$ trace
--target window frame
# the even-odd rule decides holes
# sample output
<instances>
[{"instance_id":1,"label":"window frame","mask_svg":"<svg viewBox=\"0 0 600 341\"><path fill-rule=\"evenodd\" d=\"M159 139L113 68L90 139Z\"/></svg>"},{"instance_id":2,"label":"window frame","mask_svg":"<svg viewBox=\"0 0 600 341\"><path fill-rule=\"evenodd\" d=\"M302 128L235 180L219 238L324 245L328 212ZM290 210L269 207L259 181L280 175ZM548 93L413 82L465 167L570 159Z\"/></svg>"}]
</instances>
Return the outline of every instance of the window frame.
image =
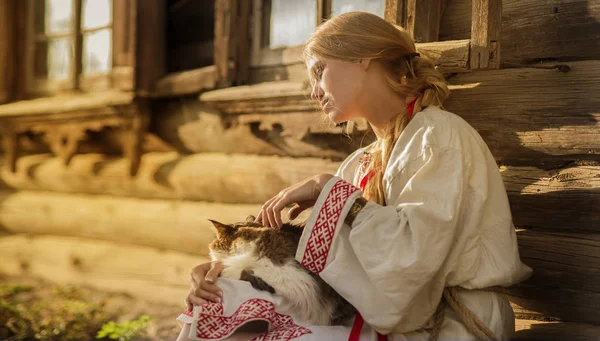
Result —
<instances>
[{"instance_id":1,"label":"window frame","mask_svg":"<svg viewBox=\"0 0 600 341\"><path fill-rule=\"evenodd\" d=\"M44 33L36 34L36 0L27 0L26 6L25 25L26 30L24 51L25 55L25 82L24 86L25 98L54 96L62 93L107 90L114 87L115 83L114 78L120 76L116 74L115 55L115 18L120 13L116 13L121 7L114 3L119 0L110 0L111 19L109 24L89 29L82 27L83 7L83 0L71 0L73 5L72 26L69 32L58 34L62 37L71 37L73 45L72 63L68 79L52 80L35 77L35 64L36 44L41 41L51 41L54 37ZM111 65L107 73L99 73L87 75L83 75L83 47L85 35L105 29L109 29L111 34L110 51Z\"/></svg>"},{"instance_id":2,"label":"window frame","mask_svg":"<svg viewBox=\"0 0 600 341\"><path fill-rule=\"evenodd\" d=\"M252 17L252 41L250 57L250 67L265 67L279 65L286 65L299 62L302 49L302 45L288 46L271 49L264 43L268 40L270 25L270 8L271 0L253 0ZM330 16L331 12L331 4L332 0L314 0L316 8L315 27Z\"/></svg>"}]
</instances>

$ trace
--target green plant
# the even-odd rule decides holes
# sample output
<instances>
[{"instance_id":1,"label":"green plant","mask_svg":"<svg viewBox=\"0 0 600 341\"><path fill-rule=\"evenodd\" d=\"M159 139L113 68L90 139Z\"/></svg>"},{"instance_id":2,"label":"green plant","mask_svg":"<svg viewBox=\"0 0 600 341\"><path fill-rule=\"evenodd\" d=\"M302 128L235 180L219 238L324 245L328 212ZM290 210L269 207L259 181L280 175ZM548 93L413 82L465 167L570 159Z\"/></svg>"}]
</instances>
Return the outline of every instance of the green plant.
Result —
<instances>
[{"instance_id":1,"label":"green plant","mask_svg":"<svg viewBox=\"0 0 600 341\"><path fill-rule=\"evenodd\" d=\"M128 341L140 335L152 319L152 318L147 315L142 315L139 319L132 321L127 321L120 323L116 323L111 321L103 325L100 331L97 333L96 338L100 339L108 337L109 339L121 341Z\"/></svg>"},{"instance_id":2,"label":"green plant","mask_svg":"<svg viewBox=\"0 0 600 341\"><path fill-rule=\"evenodd\" d=\"M69 340L93 340L93 337L103 323L111 318L104 313L102 304L85 301L80 292L75 288L71 287L37 291L28 286L15 285L0 287L0 338L12 340L33 340L46 341Z\"/></svg>"}]
</instances>

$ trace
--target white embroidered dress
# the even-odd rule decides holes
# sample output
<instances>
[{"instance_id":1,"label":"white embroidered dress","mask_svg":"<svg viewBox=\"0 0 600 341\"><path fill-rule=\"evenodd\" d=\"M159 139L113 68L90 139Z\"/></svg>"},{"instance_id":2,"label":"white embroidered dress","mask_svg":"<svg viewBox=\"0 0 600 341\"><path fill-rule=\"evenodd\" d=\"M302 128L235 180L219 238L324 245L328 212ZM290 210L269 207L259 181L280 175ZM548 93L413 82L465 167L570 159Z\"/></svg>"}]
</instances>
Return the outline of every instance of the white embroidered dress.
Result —
<instances>
[{"instance_id":1,"label":"white embroidered dress","mask_svg":"<svg viewBox=\"0 0 600 341\"><path fill-rule=\"evenodd\" d=\"M360 158L366 148L359 149L344 161L335 176L324 187L309 217L296 256L297 260L328 283L360 312L366 322L359 340L378 340L375 331L388 335L389 340L426 340L433 325L433 316L446 286L458 286L470 290L460 291L461 301L500 339L510 339L514 330L514 317L512 309L504 296L494 292L475 290L494 286L510 286L531 276L531 269L521 262L505 188L495 160L479 134L460 117L436 107L430 107L415 115L400 136L394 148L383 178L387 207L369 201L349 227L343 221L355 199L363 194L358 190ZM222 340L247 321L262 320L269 322L269 330L255 340L347 340L352 327L309 326L294 318L294 312L286 309L276 297L264 292L258 292L245 282L219 280L223 290L224 303L195 308L194 313L179 320L193 323L190 338L198 340ZM439 336L440 340L474 340L451 309L446 307L444 324Z\"/></svg>"}]
</instances>

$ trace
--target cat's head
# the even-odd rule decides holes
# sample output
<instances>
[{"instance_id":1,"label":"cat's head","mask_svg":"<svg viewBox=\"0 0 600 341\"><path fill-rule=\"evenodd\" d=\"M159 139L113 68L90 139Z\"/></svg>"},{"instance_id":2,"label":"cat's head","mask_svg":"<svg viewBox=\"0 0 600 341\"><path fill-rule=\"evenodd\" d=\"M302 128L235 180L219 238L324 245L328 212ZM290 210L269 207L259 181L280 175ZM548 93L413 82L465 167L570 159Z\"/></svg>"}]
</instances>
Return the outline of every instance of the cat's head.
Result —
<instances>
[{"instance_id":1,"label":"cat's head","mask_svg":"<svg viewBox=\"0 0 600 341\"><path fill-rule=\"evenodd\" d=\"M242 254L253 253L258 257L266 256L271 258L275 261L281 261L287 257L293 257L303 229L303 225L293 225L288 223L284 223L282 228L278 229L267 227L259 223L254 223L255 217L249 216L245 221L232 224L224 224L217 221L211 220L216 230L216 237L209 245L209 249L212 260L222 260L230 256Z\"/></svg>"},{"instance_id":2,"label":"cat's head","mask_svg":"<svg viewBox=\"0 0 600 341\"><path fill-rule=\"evenodd\" d=\"M260 236L268 232L269 228L263 226L262 224L254 222L255 218L249 215L246 221L233 224L224 224L214 220L210 220L214 226L216 231L216 237L209 245L210 256L213 260L222 259L235 254L248 251L253 247Z\"/></svg>"}]
</instances>

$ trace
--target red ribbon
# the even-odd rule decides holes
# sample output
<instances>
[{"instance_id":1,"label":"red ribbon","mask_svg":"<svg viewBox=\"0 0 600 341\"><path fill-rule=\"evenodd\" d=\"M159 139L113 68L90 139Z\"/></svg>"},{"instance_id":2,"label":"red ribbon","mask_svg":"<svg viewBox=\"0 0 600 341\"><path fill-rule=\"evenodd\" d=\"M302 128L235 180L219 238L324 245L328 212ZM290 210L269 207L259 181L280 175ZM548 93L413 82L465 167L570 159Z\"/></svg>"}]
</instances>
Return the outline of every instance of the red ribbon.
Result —
<instances>
[{"instance_id":1,"label":"red ribbon","mask_svg":"<svg viewBox=\"0 0 600 341\"><path fill-rule=\"evenodd\" d=\"M412 102L408 104L406 108L407 110L407 115L409 121L412 117L414 113L414 109L416 102L419 97L416 97Z\"/></svg>"}]
</instances>

